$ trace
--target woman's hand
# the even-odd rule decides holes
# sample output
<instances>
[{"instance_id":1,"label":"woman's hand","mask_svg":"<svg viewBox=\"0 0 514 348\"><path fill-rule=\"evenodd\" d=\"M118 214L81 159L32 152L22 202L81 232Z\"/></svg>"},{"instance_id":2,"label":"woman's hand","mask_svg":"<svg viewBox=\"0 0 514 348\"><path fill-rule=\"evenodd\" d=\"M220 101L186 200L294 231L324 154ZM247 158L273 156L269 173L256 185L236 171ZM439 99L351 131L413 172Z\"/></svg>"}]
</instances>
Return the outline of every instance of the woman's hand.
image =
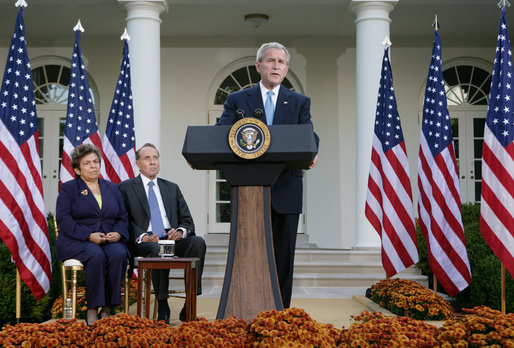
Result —
<instances>
[{"instance_id":1,"label":"woman's hand","mask_svg":"<svg viewBox=\"0 0 514 348\"><path fill-rule=\"evenodd\" d=\"M121 237L121 235L117 232L108 232L105 237L106 237L107 242L111 242L112 243L120 241Z\"/></svg>"},{"instance_id":2,"label":"woman's hand","mask_svg":"<svg viewBox=\"0 0 514 348\"><path fill-rule=\"evenodd\" d=\"M107 242L105 234L102 232L94 232L89 235L89 241L90 241L96 244L101 244Z\"/></svg>"}]
</instances>

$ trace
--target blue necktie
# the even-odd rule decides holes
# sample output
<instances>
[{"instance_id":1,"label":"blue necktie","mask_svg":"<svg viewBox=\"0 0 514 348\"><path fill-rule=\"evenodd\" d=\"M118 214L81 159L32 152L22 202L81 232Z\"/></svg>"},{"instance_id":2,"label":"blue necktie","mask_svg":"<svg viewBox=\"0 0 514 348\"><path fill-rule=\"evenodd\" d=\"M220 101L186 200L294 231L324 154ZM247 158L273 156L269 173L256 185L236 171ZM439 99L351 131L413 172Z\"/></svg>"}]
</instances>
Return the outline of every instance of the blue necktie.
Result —
<instances>
[{"instance_id":1,"label":"blue necktie","mask_svg":"<svg viewBox=\"0 0 514 348\"><path fill-rule=\"evenodd\" d=\"M266 117L267 125L271 125L273 124L274 110L274 104L272 98L273 94L274 95L273 91L267 91L267 98L265 104L265 113Z\"/></svg>"},{"instance_id":2,"label":"blue necktie","mask_svg":"<svg viewBox=\"0 0 514 348\"><path fill-rule=\"evenodd\" d=\"M154 183L155 182L149 181L148 200L150 209L151 219L152 230L153 234L157 234L159 238L163 237L165 235L165 231L161 214L159 207L157 198L155 193L153 189Z\"/></svg>"}]
</instances>

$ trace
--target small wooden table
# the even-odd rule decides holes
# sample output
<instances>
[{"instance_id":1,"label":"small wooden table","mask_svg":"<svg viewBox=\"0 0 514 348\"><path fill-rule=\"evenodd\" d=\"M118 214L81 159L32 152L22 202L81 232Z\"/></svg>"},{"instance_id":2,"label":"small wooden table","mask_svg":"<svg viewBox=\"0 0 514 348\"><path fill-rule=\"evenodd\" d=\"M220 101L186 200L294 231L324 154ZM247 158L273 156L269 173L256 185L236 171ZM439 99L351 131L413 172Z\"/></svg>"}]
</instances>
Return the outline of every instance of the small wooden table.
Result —
<instances>
[{"instance_id":1,"label":"small wooden table","mask_svg":"<svg viewBox=\"0 0 514 348\"><path fill-rule=\"evenodd\" d=\"M151 273L152 269L180 269L184 270L185 285L186 299L185 297L186 315L186 321L190 321L196 318L197 282L197 266L199 258L162 257L161 257L139 257L135 260L138 266L138 284L137 315L141 317L142 301L142 296L143 290L145 295L145 311L144 316L148 319L150 315ZM143 277L145 282L143 287Z\"/></svg>"}]
</instances>

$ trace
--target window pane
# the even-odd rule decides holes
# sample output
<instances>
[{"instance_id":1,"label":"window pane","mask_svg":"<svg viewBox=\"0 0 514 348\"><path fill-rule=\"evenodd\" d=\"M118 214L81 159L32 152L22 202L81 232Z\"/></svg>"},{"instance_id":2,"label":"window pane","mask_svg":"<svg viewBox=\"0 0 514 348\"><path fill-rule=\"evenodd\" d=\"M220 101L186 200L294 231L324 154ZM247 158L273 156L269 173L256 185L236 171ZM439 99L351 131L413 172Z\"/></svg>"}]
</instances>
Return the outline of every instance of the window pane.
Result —
<instances>
[{"instance_id":1,"label":"window pane","mask_svg":"<svg viewBox=\"0 0 514 348\"><path fill-rule=\"evenodd\" d=\"M230 201L231 196L231 192L230 185L226 182L218 182L216 186L217 191L216 198L217 201Z\"/></svg>"},{"instance_id":2,"label":"window pane","mask_svg":"<svg viewBox=\"0 0 514 348\"><path fill-rule=\"evenodd\" d=\"M46 103L46 100L43 95L40 91L39 89L37 90L35 90L35 94L36 104L42 104Z\"/></svg>"},{"instance_id":3,"label":"window pane","mask_svg":"<svg viewBox=\"0 0 514 348\"><path fill-rule=\"evenodd\" d=\"M478 88L475 87L470 85L469 87L469 91L468 102L471 104L473 104L472 100L474 100L479 93L479 92Z\"/></svg>"},{"instance_id":4,"label":"window pane","mask_svg":"<svg viewBox=\"0 0 514 348\"><path fill-rule=\"evenodd\" d=\"M232 76L228 76L222 83L219 88L229 93L230 94L231 93L239 90L239 87L236 82L233 78Z\"/></svg>"},{"instance_id":5,"label":"window pane","mask_svg":"<svg viewBox=\"0 0 514 348\"><path fill-rule=\"evenodd\" d=\"M476 86L481 86L484 81L489 75L489 73L484 70L477 67L474 67L474 70L471 83Z\"/></svg>"},{"instance_id":6,"label":"window pane","mask_svg":"<svg viewBox=\"0 0 514 348\"><path fill-rule=\"evenodd\" d=\"M220 223L226 222L230 222L231 220L230 203L217 203L216 206L216 222L222 222Z\"/></svg>"},{"instance_id":7,"label":"window pane","mask_svg":"<svg viewBox=\"0 0 514 348\"><path fill-rule=\"evenodd\" d=\"M482 180L482 161L480 160L476 160L474 161L474 165L475 179L478 180Z\"/></svg>"},{"instance_id":8,"label":"window pane","mask_svg":"<svg viewBox=\"0 0 514 348\"><path fill-rule=\"evenodd\" d=\"M58 82L59 78L59 74L61 67L62 66L54 65L46 65L45 68L48 82Z\"/></svg>"},{"instance_id":9,"label":"window pane","mask_svg":"<svg viewBox=\"0 0 514 348\"><path fill-rule=\"evenodd\" d=\"M249 70L251 78L251 82L254 84L258 83L260 80L260 75L257 71L255 66L253 65L251 66L249 66Z\"/></svg>"},{"instance_id":10,"label":"window pane","mask_svg":"<svg viewBox=\"0 0 514 348\"><path fill-rule=\"evenodd\" d=\"M215 98L214 104L217 105L223 105L228 95L229 94L220 89L218 89L216 93Z\"/></svg>"},{"instance_id":11,"label":"window pane","mask_svg":"<svg viewBox=\"0 0 514 348\"><path fill-rule=\"evenodd\" d=\"M482 154L483 140L481 139L475 139L474 142L474 158L482 158Z\"/></svg>"},{"instance_id":12,"label":"window pane","mask_svg":"<svg viewBox=\"0 0 514 348\"><path fill-rule=\"evenodd\" d=\"M43 168L43 162L42 158L44 155L44 135L45 131L44 126L44 122L43 118L38 117L37 121L38 121L39 138L38 140L39 146L39 150L41 161L41 168Z\"/></svg>"},{"instance_id":13,"label":"window pane","mask_svg":"<svg viewBox=\"0 0 514 348\"><path fill-rule=\"evenodd\" d=\"M43 73L43 69L44 68L40 67L33 70L32 71L33 80L34 86L38 86L42 84L46 83Z\"/></svg>"},{"instance_id":14,"label":"window pane","mask_svg":"<svg viewBox=\"0 0 514 348\"><path fill-rule=\"evenodd\" d=\"M63 67L61 74L59 83L65 86L67 86L69 85L70 73L70 69L66 67Z\"/></svg>"},{"instance_id":15,"label":"window pane","mask_svg":"<svg viewBox=\"0 0 514 348\"><path fill-rule=\"evenodd\" d=\"M236 79L240 86L246 86L250 84L249 76L248 75L247 69L248 68L245 67L241 68L232 73L233 77Z\"/></svg>"},{"instance_id":16,"label":"window pane","mask_svg":"<svg viewBox=\"0 0 514 348\"><path fill-rule=\"evenodd\" d=\"M475 182L475 200L476 202L480 202L481 198L481 181L477 182Z\"/></svg>"},{"instance_id":17,"label":"window pane","mask_svg":"<svg viewBox=\"0 0 514 348\"><path fill-rule=\"evenodd\" d=\"M491 81L492 77L490 74L481 86L482 90L483 90L484 94L488 96L490 93Z\"/></svg>"},{"instance_id":18,"label":"window pane","mask_svg":"<svg viewBox=\"0 0 514 348\"><path fill-rule=\"evenodd\" d=\"M472 67L467 65L462 65L457 67L457 71L461 85L463 83L470 83L471 81L471 77Z\"/></svg>"},{"instance_id":19,"label":"window pane","mask_svg":"<svg viewBox=\"0 0 514 348\"><path fill-rule=\"evenodd\" d=\"M483 138L484 133L484 129L486 120L485 118L474 118L473 121L473 136L476 138Z\"/></svg>"},{"instance_id":20,"label":"window pane","mask_svg":"<svg viewBox=\"0 0 514 348\"><path fill-rule=\"evenodd\" d=\"M451 128L454 139L455 138L459 137L458 126L458 119L455 118L451 118Z\"/></svg>"}]
</instances>

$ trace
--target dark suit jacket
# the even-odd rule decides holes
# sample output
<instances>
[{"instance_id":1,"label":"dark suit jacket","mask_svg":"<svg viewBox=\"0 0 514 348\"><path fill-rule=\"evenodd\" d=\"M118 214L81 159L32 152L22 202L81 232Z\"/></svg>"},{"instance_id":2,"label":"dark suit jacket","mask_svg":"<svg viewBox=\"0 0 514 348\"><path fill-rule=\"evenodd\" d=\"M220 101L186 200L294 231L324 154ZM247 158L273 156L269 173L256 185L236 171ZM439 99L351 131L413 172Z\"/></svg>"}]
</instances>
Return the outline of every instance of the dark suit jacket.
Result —
<instances>
[{"instance_id":1,"label":"dark suit jacket","mask_svg":"<svg viewBox=\"0 0 514 348\"><path fill-rule=\"evenodd\" d=\"M121 235L121 239L123 246L129 240L127 211L125 210L122 197L116 185L109 181L99 179L99 183L102 196L102 207L101 210L93 194L82 179L77 178L61 185L60 192L57 199L56 210L57 220L60 231L57 241L56 255L58 259L63 260L73 257L84 250L84 244L89 243L88 238L92 232L117 232Z\"/></svg>"},{"instance_id":2,"label":"dark suit jacket","mask_svg":"<svg viewBox=\"0 0 514 348\"><path fill-rule=\"evenodd\" d=\"M282 172L273 185L271 191L271 203L274 210L279 213L284 214L298 214L302 212L303 190L302 180L303 174L303 170L287 170ZM280 88L274 114L273 125L288 124L308 124L312 125L310 111L310 99L303 95L290 90L281 85ZM224 111L218 122L218 125L231 125L240 120L236 114L236 110L243 110L246 117L254 117L255 110L259 109L264 110L263 102L259 83L253 87L233 93L228 96L224 106ZM314 133L318 145L319 143L319 137ZM264 114L262 121L266 122Z\"/></svg>"},{"instance_id":3,"label":"dark suit jacket","mask_svg":"<svg viewBox=\"0 0 514 348\"><path fill-rule=\"evenodd\" d=\"M129 216L129 231L131 244L135 243L135 241L142 233L146 233L150 222L150 210L147 197L140 174L137 177L124 181L118 185L125 203L126 208ZM177 184L163 179L158 178L158 184L166 213L172 228L176 228L181 227L187 229L187 237L195 235L194 228L194 223L186 202Z\"/></svg>"}]
</instances>

